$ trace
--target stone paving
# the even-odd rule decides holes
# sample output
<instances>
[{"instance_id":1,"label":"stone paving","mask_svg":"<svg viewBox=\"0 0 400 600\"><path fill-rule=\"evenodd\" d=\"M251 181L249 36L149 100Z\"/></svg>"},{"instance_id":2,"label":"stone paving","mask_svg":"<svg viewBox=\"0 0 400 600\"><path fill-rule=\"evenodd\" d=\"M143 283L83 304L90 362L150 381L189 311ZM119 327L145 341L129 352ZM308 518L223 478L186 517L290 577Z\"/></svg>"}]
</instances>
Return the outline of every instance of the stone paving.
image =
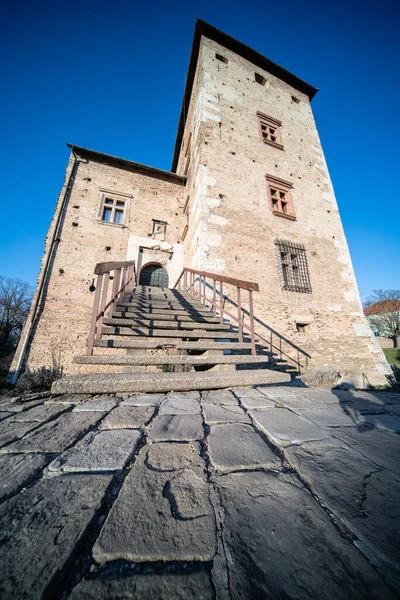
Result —
<instances>
[{"instance_id":1,"label":"stone paving","mask_svg":"<svg viewBox=\"0 0 400 600\"><path fill-rule=\"evenodd\" d=\"M388 393L311 389L303 387L269 386L228 390L123 396L45 396L27 399L0 398L0 595L1 599L130 599L152 600L355 599L385 599L400 598L400 395Z\"/></svg>"}]
</instances>

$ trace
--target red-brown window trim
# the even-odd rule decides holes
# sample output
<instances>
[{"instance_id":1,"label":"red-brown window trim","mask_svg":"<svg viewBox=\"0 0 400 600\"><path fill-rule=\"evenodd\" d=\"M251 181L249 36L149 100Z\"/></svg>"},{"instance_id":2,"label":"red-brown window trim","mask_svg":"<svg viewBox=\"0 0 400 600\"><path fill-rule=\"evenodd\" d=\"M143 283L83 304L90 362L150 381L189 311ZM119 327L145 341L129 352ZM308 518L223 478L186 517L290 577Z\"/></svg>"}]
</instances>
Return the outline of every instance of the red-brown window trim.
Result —
<instances>
[{"instance_id":1,"label":"red-brown window trim","mask_svg":"<svg viewBox=\"0 0 400 600\"><path fill-rule=\"evenodd\" d=\"M281 131L282 122L276 119L258 111L257 114L258 123L261 140L266 144L270 145L276 148L283 150L284 148L283 144L282 144Z\"/></svg>"},{"instance_id":2,"label":"red-brown window trim","mask_svg":"<svg viewBox=\"0 0 400 600\"><path fill-rule=\"evenodd\" d=\"M266 175L267 192L270 209L274 215L291 220L296 220L296 218L291 191L293 184L289 182L272 175Z\"/></svg>"},{"instance_id":3,"label":"red-brown window trim","mask_svg":"<svg viewBox=\"0 0 400 600\"><path fill-rule=\"evenodd\" d=\"M181 237L181 241L185 241L184 240L187 234L189 227L189 199L190 197L188 196L185 203L183 210L183 214L185 215L185 223L183 232Z\"/></svg>"}]
</instances>

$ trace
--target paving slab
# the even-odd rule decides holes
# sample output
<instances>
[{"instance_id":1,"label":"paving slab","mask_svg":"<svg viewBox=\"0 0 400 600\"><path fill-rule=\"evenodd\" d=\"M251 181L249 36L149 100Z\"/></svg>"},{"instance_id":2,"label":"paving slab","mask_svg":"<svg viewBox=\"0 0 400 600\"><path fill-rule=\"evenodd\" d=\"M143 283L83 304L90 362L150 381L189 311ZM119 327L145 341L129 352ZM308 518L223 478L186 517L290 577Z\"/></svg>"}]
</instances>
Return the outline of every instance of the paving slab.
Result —
<instances>
[{"instance_id":1,"label":"paving slab","mask_svg":"<svg viewBox=\"0 0 400 600\"><path fill-rule=\"evenodd\" d=\"M262 439L254 430L251 426L244 424L229 424L225 425L212 425L210 433L207 439L209 454L212 466L216 471L225 472L230 472L236 470L254 468L252 469L261 468L279 470L282 465L280 460Z\"/></svg>"},{"instance_id":2,"label":"paving slab","mask_svg":"<svg viewBox=\"0 0 400 600\"><path fill-rule=\"evenodd\" d=\"M334 392L320 389L312 388L299 388L295 391L298 395L303 396L321 404L339 404L340 402L338 394ZM343 392L342 400L351 399L350 395L347 396L347 392Z\"/></svg>"},{"instance_id":3,"label":"paving slab","mask_svg":"<svg viewBox=\"0 0 400 600\"><path fill-rule=\"evenodd\" d=\"M314 598L320 600L335 600L339 598L355 600L370 598L377 600L394 600L395 595L360 552L346 538L342 537L326 513L292 475L254 472L232 474L216 478L224 513L223 532L224 547L229 558L227 565L230 585L229 596L232 600L264 598L307 600Z\"/></svg>"},{"instance_id":4,"label":"paving slab","mask_svg":"<svg viewBox=\"0 0 400 600\"><path fill-rule=\"evenodd\" d=\"M237 399L231 390L214 390L202 392L202 404L211 404L238 405L238 401Z\"/></svg>"},{"instance_id":5,"label":"paving slab","mask_svg":"<svg viewBox=\"0 0 400 600\"><path fill-rule=\"evenodd\" d=\"M283 408L269 409L251 409L250 413L259 428L263 430L268 436L272 440L278 445L283 446L301 443L306 441L322 439L329 435L309 420Z\"/></svg>"},{"instance_id":6,"label":"paving slab","mask_svg":"<svg viewBox=\"0 0 400 600\"><path fill-rule=\"evenodd\" d=\"M35 478L50 461L50 457L43 454L5 454L0 456L0 501L16 493L21 488L26 485Z\"/></svg>"},{"instance_id":7,"label":"paving slab","mask_svg":"<svg viewBox=\"0 0 400 600\"><path fill-rule=\"evenodd\" d=\"M61 452L73 444L75 440L82 436L101 419L102 414L95 411L88 412L73 413L63 413L57 420L46 423L27 435L23 439L1 449L0 452L45 452L54 453ZM15 423L13 427L37 427L38 423Z\"/></svg>"},{"instance_id":8,"label":"paving slab","mask_svg":"<svg viewBox=\"0 0 400 600\"><path fill-rule=\"evenodd\" d=\"M11 412L0 412L0 422L9 417L15 415L15 413Z\"/></svg>"},{"instance_id":9,"label":"paving slab","mask_svg":"<svg viewBox=\"0 0 400 600\"><path fill-rule=\"evenodd\" d=\"M264 394L271 399L291 398L294 400L296 397L296 392L280 386L272 387L274 386L268 386L264 387L256 388L263 394Z\"/></svg>"},{"instance_id":10,"label":"paving slab","mask_svg":"<svg viewBox=\"0 0 400 600\"><path fill-rule=\"evenodd\" d=\"M53 396L45 401L45 404L59 404L74 405L89 400L92 396L85 394L80 395L78 394L71 395L65 394L63 395Z\"/></svg>"},{"instance_id":11,"label":"paving slab","mask_svg":"<svg viewBox=\"0 0 400 600\"><path fill-rule=\"evenodd\" d=\"M214 594L210 574L206 572L198 572L189 574L155 574L135 576L129 576L119 580L99 579L84 581L74 588L68 600L122 600L136 599L145 600L214 600Z\"/></svg>"},{"instance_id":12,"label":"paving slab","mask_svg":"<svg viewBox=\"0 0 400 600\"><path fill-rule=\"evenodd\" d=\"M0 402L0 412L10 412L17 413L22 412L40 404L44 403L38 400L36 401L32 401L23 403L7 401L8 402Z\"/></svg>"},{"instance_id":13,"label":"paving slab","mask_svg":"<svg viewBox=\"0 0 400 600\"><path fill-rule=\"evenodd\" d=\"M207 424L236 422L251 423L251 419L243 410L240 406L230 405L205 404L203 407L204 415L204 419Z\"/></svg>"},{"instance_id":14,"label":"paving slab","mask_svg":"<svg viewBox=\"0 0 400 600\"><path fill-rule=\"evenodd\" d=\"M279 404L296 411L296 409L317 408L321 407L321 405L314 401L309 399L304 396L296 395L286 396L278 397L275 399Z\"/></svg>"},{"instance_id":15,"label":"paving slab","mask_svg":"<svg viewBox=\"0 0 400 600\"><path fill-rule=\"evenodd\" d=\"M130 397L126 398L122 401L121 406L158 406L165 397L165 394L153 393L155 394L144 394Z\"/></svg>"},{"instance_id":16,"label":"paving slab","mask_svg":"<svg viewBox=\"0 0 400 600\"><path fill-rule=\"evenodd\" d=\"M137 562L156 561L211 561L216 553L216 527L213 509L209 497L209 489L204 474L204 464L198 454L188 467L178 471L168 472L153 469L146 466L148 447L142 449L117 498L109 514L98 539L93 548L94 559L101 564L109 560L124 559ZM184 448L186 444L174 444L176 454L183 452L184 456L175 460L179 463L187 461L187 454Z\"/></svg>"},{"instance_id":17,"label":"paving slab","mask_svg":"<svg viewBox=\"0 0 400 600\"><path fill-rule=\"evenodd\" d=\"M68 406L52 405L41 405L30 409L21 413L18 413L12 417L12 422L45 422L59 415L68 410Z\"/></svg>"},{"instance_id":18,"label":"paving slab","mask_svg":"<svg viewBox=\"0 0 400 600\"><path fill-rule=\"evenodd\" d=\"M357 428L349 428L337 429L332 432L333 437L341 440L353 447L364 456L369 459L376 465L392 471L400 476L400 463L399 459L400 453L400 436L392 432L371 427L359 427Z\"/></svg>"},{"instance_id":19,"label":"paving slab","mask_svg":"<svg viewBox=\"0 0 400 600\"><path fill-rule=\"evenodd\" d=\"M6 444L9 444L24 437L26 434L32 431L40 425L39 423L15 423L9 422L9 418L0 423L0 452L8 452Z\"/></svg>"},{"instance_id":20,"label":"paving slab","mask_svg":"<svg viewBox=\"0 0 400 600\"><path fill-rule=\"evenodd\" d=\"M176 444L168 442L152 443L148 448L145 463L147 467L156 471L178 471L185 468L189 468L194 461L196 461L200 468L202 464L199 459L200 453L200 445L196 442L181 444L178 453Z\"/></svg>"},{"instance_id":21,"label":"paving slab","mask_svg":"<svg viewBox=\"0 0 400 600\"><path fill-rule=\"evenodd\" d=\"M352 427L357 426L358 422L356 417L343 411L340 407L330 407L331 405L325 407L307 408L294 408L292 409L295 413L308 419L317 425L325 427L342 427L347 426Z\"/></svg>"},{"instance_id":22,"label":"paving slab","mask_svg":"<svg viewBox=\"0 0 400 600\"><path fill-rule=\"evenodd\" d=\"M107 412L115 408L117 404L116 400L108 398L103 398L99 397L97 398L92 398L76 405L73 410L75 412L96 411L103 412Z\"/></svg>"},{"instance_id":23,"label":"paving slab","mask_svg":"<svg viewBox=\"0 0 400 600\"><path fill-rule=\"evenodd\" d=\"M99 427L102 429L139 429L144 427L151 419L154 413L155 407L143 406L119 406L114 409L104 418Z\"/></svg>"},{"instance_id":24,"label":"paving slab","mask_svg":"<svg viewBox=\"0 0 400 600\"><path fill-rule=\"evenodd\" d=\"M246 396L240 396L240 403L248 409L257 408L276 408L276 401L270 399L260 394L261 395L256 397Z\"/></svg>"},{"instance_id":25,"label":"paving slab","mask_svg":"<svg viewBox=\"0 0 400 600\"><path fill-rule=\"evenodd\" d=\"M159 415L175 415L182 414L199 415L201 412L201 405L200 407L199 397L196 398L182 394L183 395L172 395L168 394L166 399L161 403L159 410Z\"/></svg>"},{"instance_id":26,"label":"paving slab","mask_svg":"<svg viewBox=\"0 0 400 600\"><path fill-rule=\"evenodd\" d=\"M359 418L360 423L368 425L373 426L379 429L400 433L400 417L396 415L385 414L379 415L370 415L360 415Z\"/></svg>"},{"instance_id":27,"label":"paving slab","mask_svg":"<svg viewBox=\"0 0 400 600\"><path fill-rule=\"evenodd\" d=\"M204 436L203 420L201 415L190 415L183 414L179 415L165 415L156 417L152 422L148 436L150 441L190 441L201 440Z\"/></svg>"},{"instance_id":28,"label":"paving slab","mask_svg":"<svg viewBox=\"0 0 400 600\"><path fill-rule=\"evenodd\" d=\"M2 546L2 555L8 559L0 561L0 595L3 600L11 600L19 598L36 600L42 598L46 587L64 565L100 505L107 487L111 480L111 476L99 475L88 475L84 477L69 476L39 481L21 493L0 505L0 542Z\"/></svg>"},{"instance_id":29,"label":"paving slab","mask_svg":"<svg viewBox=\"0 0 400 600\"><path fill-rule=\"evenodd\" d=\"M96 432L90 432L72 448L62 454L49 465L49 474L58 474L76 472L101 472L122 470L129 459L134 453L142 433L138 430L126 429L119 429L117 430L108 430Z\"/></svg>"}]
</instances>

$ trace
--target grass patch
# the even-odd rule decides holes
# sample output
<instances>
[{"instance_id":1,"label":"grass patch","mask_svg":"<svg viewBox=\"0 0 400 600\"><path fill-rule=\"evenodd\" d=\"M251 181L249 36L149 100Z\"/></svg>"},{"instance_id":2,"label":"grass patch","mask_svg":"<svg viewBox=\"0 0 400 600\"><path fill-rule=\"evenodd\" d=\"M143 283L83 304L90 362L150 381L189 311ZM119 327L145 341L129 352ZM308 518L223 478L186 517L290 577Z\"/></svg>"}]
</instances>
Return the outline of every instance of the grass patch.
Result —
<instances>
[{"instance_id":1,"label":"grass patch","mask_svg":"<svg viewBox=\"0 0 400 600\"><path fill-rule=\"evenodd\" d=\"M384 348L383 351L386 357L386 358L390 365L395 365L399 367L400 367L400 348Z\"/></svg>"}]
</instances>

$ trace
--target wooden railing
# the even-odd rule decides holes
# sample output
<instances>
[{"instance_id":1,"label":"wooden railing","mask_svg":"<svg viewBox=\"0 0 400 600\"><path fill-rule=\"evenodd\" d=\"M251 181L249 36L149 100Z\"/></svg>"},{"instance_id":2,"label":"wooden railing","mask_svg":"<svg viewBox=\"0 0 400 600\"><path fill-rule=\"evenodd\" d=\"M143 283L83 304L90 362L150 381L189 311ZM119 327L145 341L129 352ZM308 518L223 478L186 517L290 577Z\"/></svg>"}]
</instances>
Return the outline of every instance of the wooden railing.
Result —
<instances>
[{"instance_id":1,"label":"wooden railing","mask_svg":"<svg viewBox=\"0 0 400 600\"><path fill-rule=\"evenodd\" d=\"M300 373L308 366L309 354L258 318L254 316L253 301L253 291L260 291L257 283L240 280L211 273L184 268L175 285L176 288L190 293L193 298L200 299L203 306L209 306L216 317L219 313L220 322L222 323L225 315L238 324L239 340L243 342L243 330L249 331L252 345L252 354L256 355L256 341L264 348L269 348L269 353L275 353L279 359L284 360L295 367ZM246 302L242 292L248 293L248 301ZM228 289L228 293L224 293L224 283ZM229 304L229 310L225 307ZM232 286L234 291L232 297Z\"/></svg>"},{"instance_id":2,"label":"wooden railing","mask_svg":"<svg viewBox=\"0 0 400 600\"><path fill-rule=\"evenodd\" d=\"M252 355L256 355L256 347L254 325L253 296L253 291L259 291L259 287L257 283L237 279L207 272L194 270L189 268L184 268L174 287L182 291L188 292L193 297L199 299L203 307L209 305L213 312L215 317L219 314L220 323L223 323L224 316L227 316L238 324L239 341L243 343L243 334L244 330L249 331L250 335L252 350ZM231 286L236 290L236 299L237 313L235 314L225 309L224 292L224 285ZM247 300L243 299L242 292L247 292L248 296ZM248 311L244 310L242 305L245 301L248 306ZM249 320L247 324L245 318L248 314ZM208 291L209 297L206 296Z\"/></svg>"},{"instance_id":3,"label":"wooden railing","mask_svg":"<svg viewBox=\"0 0 400 600\"><path fill-rule=\"evenodd\" d=\"M102 328L105 315L110 316L115 309L115 306L119 298L130 283L136 283L136 276L135 261L122 261L118 262L110 262L98 263L95 268L94 272L97 276L91 322L87 346L87 355L93 354L94 339L101 339ZM112 280L112 286L108 285Z\"/></svg>"}]
</instances>

